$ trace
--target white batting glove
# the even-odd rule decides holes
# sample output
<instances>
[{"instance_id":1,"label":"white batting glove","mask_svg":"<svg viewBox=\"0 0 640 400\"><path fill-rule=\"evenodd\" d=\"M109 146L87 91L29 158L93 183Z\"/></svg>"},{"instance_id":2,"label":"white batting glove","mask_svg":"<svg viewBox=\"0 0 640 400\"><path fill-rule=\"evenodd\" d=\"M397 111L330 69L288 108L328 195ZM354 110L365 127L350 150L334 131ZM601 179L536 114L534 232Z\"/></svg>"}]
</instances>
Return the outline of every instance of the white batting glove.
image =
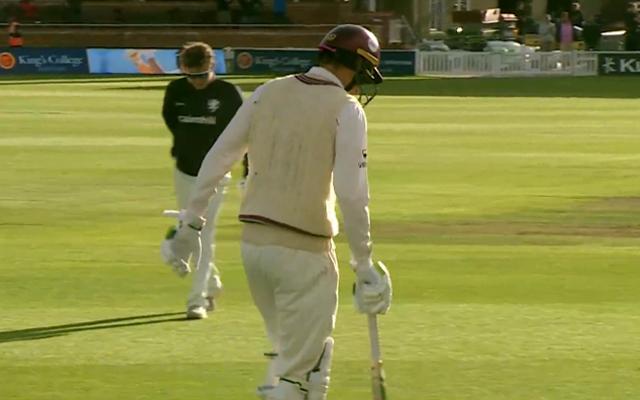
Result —
<instances>
[{"instance_id":1,"label":"white batting glove","mask_svg":"<svg viewBox=\"0 0 640 400\"><path fill-rule=\"evenodd\" d=\"M199 258L201 253L201 241L200 236L205 220L200 217L195 217L189 218L184 211L165 210L162 215L179 218L179 224L176 230L168 234L166 239L162 242L161 249L161 254L164 262L173 268L174 272L182 278L191 272L189 265L189 260L191 256Z\"/></svg>"},{"instance_id":2,"label":"white batting glove","mask_svg":"<svg viewBox=\"0 0 640 400\"><path fill-rule=\"evenodd\" d=\"M392 294L392 285L390 275L385 265L381 262L375 264L368 262L363 265L355 265L356 281L354 285L354 303L357 311L366 314L385 314L389 309L391 304Z\"/></svg>"}]
</instances>

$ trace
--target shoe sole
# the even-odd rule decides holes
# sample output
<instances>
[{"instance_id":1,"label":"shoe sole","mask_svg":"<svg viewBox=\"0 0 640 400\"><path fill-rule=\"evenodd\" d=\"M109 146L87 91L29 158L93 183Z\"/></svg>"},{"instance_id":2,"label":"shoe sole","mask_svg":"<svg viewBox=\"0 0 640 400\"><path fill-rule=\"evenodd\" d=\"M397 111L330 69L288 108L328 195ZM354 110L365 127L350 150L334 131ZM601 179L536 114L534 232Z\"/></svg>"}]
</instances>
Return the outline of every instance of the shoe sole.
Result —
<instances>
[{"instance_id":1,"label":"shoe sole","mask_svg":"<svg viewBox=\"0 0 640 400\"><path fill-rule=\"evenodd\" d=\"M199 313L187 311L186 315L186 319L189 320L196 320L205 319L209 316L206 313L202 314L203 313Z\"/></svg>"}]
</instances>

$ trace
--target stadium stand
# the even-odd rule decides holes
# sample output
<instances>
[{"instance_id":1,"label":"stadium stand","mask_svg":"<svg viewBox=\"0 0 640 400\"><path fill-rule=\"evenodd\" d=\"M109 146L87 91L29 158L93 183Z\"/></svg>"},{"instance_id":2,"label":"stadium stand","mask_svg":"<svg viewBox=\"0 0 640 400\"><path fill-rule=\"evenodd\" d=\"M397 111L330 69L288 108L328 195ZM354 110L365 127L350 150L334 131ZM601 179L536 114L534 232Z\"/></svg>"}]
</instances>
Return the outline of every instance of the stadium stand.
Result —
<instances>
[{"instance_id":1,"label":"stadium stand","mask_svg":"<svg viewBox=\"0 0 640 400\"><path fill-rule=\"evenodd\" d=\"M272 14L272 1L244 0L244 5L254 1L254 8L250 10L237 0L230 3L231 23L218 24L218 1L208 0L177 1L171 0L31 0L37 8L38 16L37 21L25 21L21 16L17 0L0 0L1 20L7 21L11 16L17 16L22 23L22 33L28 46L51 47L107 47L174 47L190 40L203 40L215 47L314 47L329 27L339 23L351 22L366 25L382 38L386 38L387 14L359 12L354 11L353 3L323 0L288 2L287 13L285 17ZM251 13L250 18L245 17L247 12Z\"/></svg>"},{"instance_id":2,"label":"stadium stand","mask_svg":"<svg viewBox=\"0 0 640 400\"><path fill-rule=\"evenodd\" d=\"M199 26L154 26L108 25L104 26L68 25L53 26L47 25L26 25L21 29L30 46L45 47L152 47L158 48L179 46L187 41L205 41L215 47L314 47L329 27L321 25L307 27L303 26L292 26L291 28L267 27Z\"/></svg>"}]
</instances>

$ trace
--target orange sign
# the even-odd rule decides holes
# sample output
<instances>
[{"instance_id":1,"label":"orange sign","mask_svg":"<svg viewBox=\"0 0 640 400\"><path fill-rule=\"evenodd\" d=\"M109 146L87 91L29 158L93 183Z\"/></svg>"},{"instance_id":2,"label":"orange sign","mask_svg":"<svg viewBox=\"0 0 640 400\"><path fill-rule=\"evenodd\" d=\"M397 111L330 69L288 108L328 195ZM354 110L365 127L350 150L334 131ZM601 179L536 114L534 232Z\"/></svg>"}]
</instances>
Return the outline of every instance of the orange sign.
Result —
<instances>
[{"instance_id":1,"label":"orange sign","mask_svg":"<svg viewBox=\"0 0 640 400\"><path fill-rule=\"evenodd\" d=\"M250 53L246 52L241 52L243 53L238 54L236 61L238 67L242 69L246 69L250 68L253 64L253 57Z\"/></svg>"},{"instance_id":2,"label":"orange sign","mask_svg":"<svg viewBox=\"0 0 640 400\"><path fill-rule=\"evenodd\" d=\"M16 60L12 53L7 52L3 52L1 53L0 54L0 68L7 70L12 69L16 64Z\"/></svg>"}]
</instances>

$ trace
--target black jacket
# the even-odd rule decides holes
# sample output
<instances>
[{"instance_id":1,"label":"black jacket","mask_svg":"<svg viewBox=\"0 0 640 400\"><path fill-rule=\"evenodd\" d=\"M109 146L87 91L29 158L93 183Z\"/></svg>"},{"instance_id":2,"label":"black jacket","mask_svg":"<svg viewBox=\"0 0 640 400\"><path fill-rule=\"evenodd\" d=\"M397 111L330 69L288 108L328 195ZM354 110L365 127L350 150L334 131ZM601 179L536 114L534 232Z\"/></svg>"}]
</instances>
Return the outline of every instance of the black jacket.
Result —
<instances>
[{"instance_id":1,"label":"black jacket","mask_svg":"<svg viewBox=\"0 0 640 400\"><path fill-rule=\"evenodd\" d=\"M186 77L171 82L166 89L162 112L165 123L173 135L173 145L170 153L176 159L176 166L181 172L195 177L205 156L231 120L242 103L242 99L237 87L230 83L217 79L210 83L205 89L197 90L188 81Z\"/></svg>"}]
</instances>

